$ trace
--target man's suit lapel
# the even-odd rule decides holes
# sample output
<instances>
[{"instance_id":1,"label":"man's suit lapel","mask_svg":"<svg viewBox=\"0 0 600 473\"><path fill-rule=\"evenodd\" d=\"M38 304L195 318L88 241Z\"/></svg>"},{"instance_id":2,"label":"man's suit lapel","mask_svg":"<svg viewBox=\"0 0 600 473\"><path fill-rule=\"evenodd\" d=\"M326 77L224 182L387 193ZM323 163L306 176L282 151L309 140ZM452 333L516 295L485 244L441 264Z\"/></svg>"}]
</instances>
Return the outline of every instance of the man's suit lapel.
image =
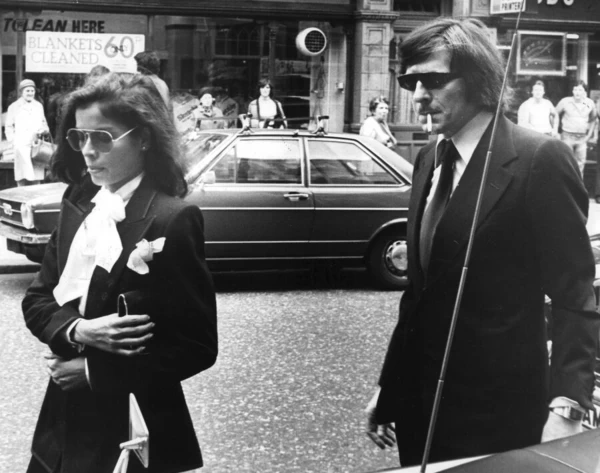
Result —
<instances>
[{"instance_id":1,"label":"man's suit lapel","mask_svg":"<svg viewBox=\"0 0 600 473\"><path fill-rule=\"evenodd\" d=\"M411 201L409 206L407 236L410 249L408 256L409 273L414 285L418 289L422 287L424 283L424 275L422 271L420 262L419 243L420 224L424 210L427 197L430 190L435 158L435 143L432 143L429 147L424 149L422 157L413 171L413 184L412 188Z\"/></svg>"},{"instance_id":2,"label":"man's suit lapel","mask_svg":"<svg viewBox=\"0 0 600 473\"><path fill-rule=\"evenodd\" d=\"M459 254L463 257L468 241L487 152L491 135L492 123L483 136L472 157L437 227L432 246L432 251L427 278L427 286L433 284L443 273ZM508 186L513 176L510 168L506 165L517 157L512 137L511 126L507 119L501 118L498 127L498 131L491 158L487 181L484 191L478 222L478 227L490 217L496 204Z\"/></svg>"},{"instance_id":3,"label":"man's suit lapel","mask_svg":"<svg viewBox=\"0 0 600 473\"><path fill-rule=\"evenodd\" d=\"M116 300L116 295L111 294L117 287L116 283L124 269L130 254L135 248L137 243L142 239L154 219L154 215L148 215L150 206L156 194L148 179L144 178L126 207L126 218L116 226L122 243L123 250L110 273L100 267L96 267L92 276L85 312L87 318L94 318L100 316L105 300Z\"/></svg>"}]
</instances>

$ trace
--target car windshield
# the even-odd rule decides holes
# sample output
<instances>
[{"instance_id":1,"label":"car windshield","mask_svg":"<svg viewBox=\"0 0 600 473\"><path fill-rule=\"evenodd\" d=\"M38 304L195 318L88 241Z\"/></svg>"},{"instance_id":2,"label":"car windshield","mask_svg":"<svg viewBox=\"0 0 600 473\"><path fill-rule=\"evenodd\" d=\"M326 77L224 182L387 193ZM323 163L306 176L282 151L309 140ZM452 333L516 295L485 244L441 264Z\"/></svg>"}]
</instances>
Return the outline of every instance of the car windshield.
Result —
<instances>
[{"instance_id":1,"label":"car windshield","mask_svg":"<svg viewBox=\"0 0 600 473\"><path fill-rule=\"evenodd\" d=\"M226 133L204 132L197 132L186 140L183 145L182 162L184 173L188 182L194 179L198 174L201 169L200 164L208 154L231 135Z\"/></svg>"}]
</instances>

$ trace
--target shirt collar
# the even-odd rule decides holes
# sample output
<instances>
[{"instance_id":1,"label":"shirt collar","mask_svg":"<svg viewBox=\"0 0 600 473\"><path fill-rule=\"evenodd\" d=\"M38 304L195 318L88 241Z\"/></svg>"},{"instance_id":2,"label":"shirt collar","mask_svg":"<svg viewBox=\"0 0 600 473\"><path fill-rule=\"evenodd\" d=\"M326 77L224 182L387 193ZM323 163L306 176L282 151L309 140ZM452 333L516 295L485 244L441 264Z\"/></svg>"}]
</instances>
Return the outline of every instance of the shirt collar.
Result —
<instances>
[{"instance_id":1,"label":"shirt collar","mask_svg":"<svg viewBox=\"0 0 600 473\"><path fill-rule=\"evenodd\" d=\"M136 189L138 188L141 182L144 175L144 171L129 181L124 184L118 189L114 193L120 196L124 200L125 205L128 203Z\"/></svg>"},{"instance_id":2,"label":"shirt collar","mask_svg":"<svg viewBox=\"0 0 600 473\"><path fill-rule=\"evenodd\" d=\"M455 134L450 138L453 142L462 160L468 164L475 150L493 117L491 112L484 111L480 112L468 122ZM446 139L445 135L439 134L437 140L436 148L442 140ZM436 166L438 165L437 160L437 152L436 155Z\"/></svg>"}]
</instances>

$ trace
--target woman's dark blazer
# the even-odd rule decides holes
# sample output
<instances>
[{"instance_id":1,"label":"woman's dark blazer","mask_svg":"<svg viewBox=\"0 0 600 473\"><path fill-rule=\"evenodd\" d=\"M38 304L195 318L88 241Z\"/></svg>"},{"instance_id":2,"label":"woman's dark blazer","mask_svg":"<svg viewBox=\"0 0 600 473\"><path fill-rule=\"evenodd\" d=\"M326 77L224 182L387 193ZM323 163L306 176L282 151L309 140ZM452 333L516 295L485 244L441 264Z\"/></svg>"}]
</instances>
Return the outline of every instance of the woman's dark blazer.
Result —
<instances>
[{"instance_id":1,"label":"woman's dark blazer","mask_svg":"<svg viewBox=\"0 0 600 473\"><path fill-rule=\"evenodd\" d=\"M81 353L86 357L91 387L66 393L50 379L33 439L32 454L51 473L60 462L62 473L105 473L113 470L120 452L119 443L128 440L128 394L134 392L150 432L150 464L148 472L164 473L185 471L202 466L201 453L180 382L210 367L217 359L216 301L212 280L205 261L202 214L198 208L156 190L146 176L126 206L126 218L116 225L124 248L110 273L99 267L94 269L84 315L90 319L117 312L117 296L123 293L140 302L138 308L129 306L129 313L148 313L155 324L153 340L147 346L147 354L131 357L119 356L88 347ZM69 186L63 200L58 225L48 245L41 269L25 295L23 307L27 328L56 354L67 359L81 356L67 340L65 331L79 316L76 300L59 307L52 293L65 267L71 243L77 230L94 205L91 201L98 189L87 177L81 186ZM128 257L141 239L152 241L160 237L166 237L164 248L149 264L149 274L141 275L126 267ZM132 457L129 472L142 471L141 464Z\"/></svg>"},{"instance_id":2,"label":"woman's dark blazer","mask_svg":"<svg viewBox=\"0 0 600 473\"><path fill-rule=\"evenodd\" d=\"M594 359L600 324L593 293L594 261L585 225L589 200L570 150L561 142L515 125L503 118L499 123L467 275L434 441L468 449L469 456L514 448L538 441L548 413L548 400L557 396L567 396L589 409L594 381ZM380 378L381 391L377 414L380 421L396 421L397 431L413 428L406 419L417 401L423 412L422 424L427 425L460 278L486 153L490 139L491 125L482 138L458 185L438 226L433 242L429 271L424 275L419 262L419 230L433 168L434 144L422 148L415 163L407 231L410 285L402 297L398 324L392 336ZM554 317L552 368L549 374L544 313L544 295L551 297Z\"/></svg>"}]
</instances>

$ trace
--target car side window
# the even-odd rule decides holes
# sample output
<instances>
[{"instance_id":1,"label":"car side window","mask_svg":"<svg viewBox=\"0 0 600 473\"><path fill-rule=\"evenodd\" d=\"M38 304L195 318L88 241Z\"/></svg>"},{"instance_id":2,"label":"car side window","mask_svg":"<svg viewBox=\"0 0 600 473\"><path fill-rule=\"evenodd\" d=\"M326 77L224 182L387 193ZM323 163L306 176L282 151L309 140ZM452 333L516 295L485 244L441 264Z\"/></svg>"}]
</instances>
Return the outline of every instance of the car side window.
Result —
<instances>
[{"instance_id":1,"label":"car side window","mask_svg":"<svg viewBox=\"0 0 600 473\"><path fill-rule=\"evenodd\" d=\"M292 139L241 139L228 149L212 168L216 177L216 184L226 183L251 184L298 184L302 183L300 148L298 140Z\"/></svg>"},{"instance_id":2,"label":"car side window","mask_svg":"<svg viewBox=\"0 0 600 473\"><path fill-rule=\"evenodd\" d=\"M396 185L400 183L395 176L382 166L368 153L355 143L338 141L329 141L322 139L308 140L308 154L310 161L310 184L365 185Z\"/></svg>"}]
</instances>

